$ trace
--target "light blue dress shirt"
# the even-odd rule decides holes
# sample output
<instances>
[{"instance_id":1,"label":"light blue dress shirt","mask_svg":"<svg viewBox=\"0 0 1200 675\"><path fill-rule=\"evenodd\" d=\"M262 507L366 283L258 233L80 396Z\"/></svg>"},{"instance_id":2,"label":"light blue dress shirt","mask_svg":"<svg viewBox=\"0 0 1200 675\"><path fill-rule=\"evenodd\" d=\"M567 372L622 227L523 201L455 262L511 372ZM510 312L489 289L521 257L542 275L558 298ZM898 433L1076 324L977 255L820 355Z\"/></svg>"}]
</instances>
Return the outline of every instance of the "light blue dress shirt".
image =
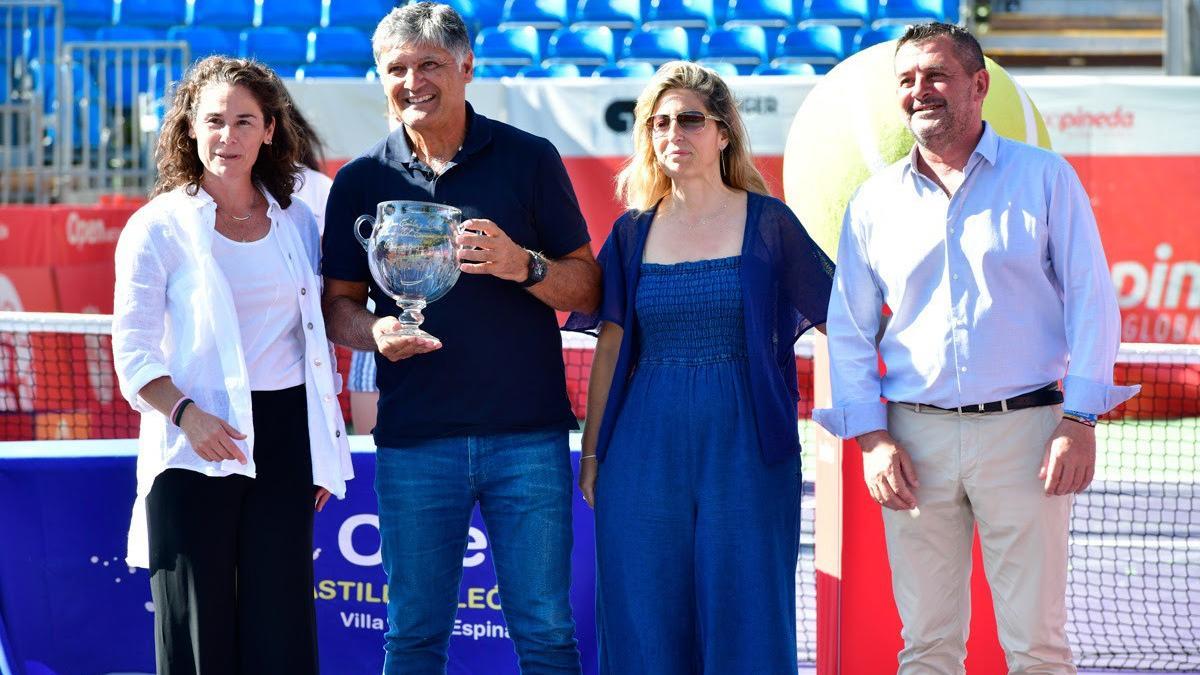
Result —
<instances>
[{"instance_id":1,"label":"light blue dress shirt","mask_svg":"<svg viewBox=\"0 0 1200 675\"><path fill-rule=\"evenodd\" d=\"M1139 386L1113 386L1113 368L1120 340L1118 307L1088 196L1070 165L1056 153L1000 137L985 123L984 133L966 165L962 185L951 198L916 169L916 147L908 157L874 175L863 184L846 210L827 322L834 407L814 411L814 420L843 439L886 428L886 408L881 399L954 407L1006 399L1063 379L1066 409L1101 415L1137 393ZM878 354L886 365L886 376L879 377ZM880 315L885 302L893 314L886 320Z\"/></svg>"}]
</instances>

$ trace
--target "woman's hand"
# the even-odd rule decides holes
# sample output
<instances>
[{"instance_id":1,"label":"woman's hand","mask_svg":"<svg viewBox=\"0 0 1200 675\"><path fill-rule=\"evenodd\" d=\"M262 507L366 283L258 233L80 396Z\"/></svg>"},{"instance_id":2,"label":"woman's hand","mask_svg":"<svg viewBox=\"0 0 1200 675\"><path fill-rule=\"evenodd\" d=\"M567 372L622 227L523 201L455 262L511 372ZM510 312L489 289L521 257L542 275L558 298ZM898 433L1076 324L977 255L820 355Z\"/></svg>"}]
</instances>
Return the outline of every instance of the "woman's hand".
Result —
<instances>
[{"instance_id":1,"label":"woman's hand","mask_svg":"<svg viewBox=\"0 0 1200 675\"><path fill-rule=\"evenodd\" d=\"M598 464L594 450L591 452L584 452L580 462L579 486L583 497L585 501L591 508L595 509L595 484L598 473Z\"/></svg>"},{"instance_id":2,"label":"woman's hand","mask_svg":"<svg viewBox=\"0 0 1200 675\"><path fill-rule=\"evenodd\" d=\"M332 495L330 491L323 487L317 486L316 488L314 502L314 507L317 512L321 512Z\"/></svg>"},{"instance_id":3,"label":"woman's hand","mask_svg":"<svg viewBox=\"0 0 1200 675\"><path fill-rule=\"evenodd\" d=\"M197 404L193 403L184 408L180 422L180 427L194 450L203 459L213 462L227 460L235 460L244 465L248 460L234 440L244 440L247 436L223 420L200 409Z\"/></svg>"}]
</instances>

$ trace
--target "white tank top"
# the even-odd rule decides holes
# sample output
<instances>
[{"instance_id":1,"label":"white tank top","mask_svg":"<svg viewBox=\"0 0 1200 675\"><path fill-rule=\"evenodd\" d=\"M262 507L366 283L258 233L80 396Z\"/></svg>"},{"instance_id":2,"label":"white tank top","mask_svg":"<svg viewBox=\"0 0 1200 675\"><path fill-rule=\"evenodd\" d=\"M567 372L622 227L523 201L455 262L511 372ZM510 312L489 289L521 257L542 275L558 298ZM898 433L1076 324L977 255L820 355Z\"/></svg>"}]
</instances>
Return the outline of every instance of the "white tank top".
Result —
<instances>
[{"instance_id":1,"label":"white tank top","mask_svg":"<svg viewBox=\"0 0 1200 675\"><path fill-rule=\"evenodd\" d=\"M299 302L272 225L265 237L253 242L235 242L214 231L212 251L215 260L225 275L231 289L241 335L241 342L247 367L251 391L273 391L303 384L305 347Z\"/></svg>"}]
</instances>

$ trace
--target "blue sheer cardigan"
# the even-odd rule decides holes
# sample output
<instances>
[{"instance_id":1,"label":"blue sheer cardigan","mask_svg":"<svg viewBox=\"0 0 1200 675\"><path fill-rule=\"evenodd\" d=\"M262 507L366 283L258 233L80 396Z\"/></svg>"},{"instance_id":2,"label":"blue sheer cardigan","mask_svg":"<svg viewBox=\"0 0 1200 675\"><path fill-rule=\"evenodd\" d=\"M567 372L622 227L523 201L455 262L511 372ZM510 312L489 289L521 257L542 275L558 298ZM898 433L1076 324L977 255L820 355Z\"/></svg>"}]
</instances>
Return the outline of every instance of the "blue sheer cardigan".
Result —
<instances>
[{"instance_id":1,"label":"blue sheer cardigan","mask_svg":"<svg viewBox=\"0 0 1200 675\"><path fill-rule=\"evenodd\" d=\"M741 288L753 408L760 449L768 465L798 455L800 448L797 425L798 391L793 343L808 329L825 322L835 265L814 242L791 210L780 199L748 192L746 223L740 262ZM622 326L623 333L596 449L597 461L603 461L630 381L637 366L639 342L635 300L644 247L656 210L629 212L619 218L597 257L603 272L603 298L596 314L571 313L564 329L592 333L603 320Z\"/></svg>"}]
</instances>

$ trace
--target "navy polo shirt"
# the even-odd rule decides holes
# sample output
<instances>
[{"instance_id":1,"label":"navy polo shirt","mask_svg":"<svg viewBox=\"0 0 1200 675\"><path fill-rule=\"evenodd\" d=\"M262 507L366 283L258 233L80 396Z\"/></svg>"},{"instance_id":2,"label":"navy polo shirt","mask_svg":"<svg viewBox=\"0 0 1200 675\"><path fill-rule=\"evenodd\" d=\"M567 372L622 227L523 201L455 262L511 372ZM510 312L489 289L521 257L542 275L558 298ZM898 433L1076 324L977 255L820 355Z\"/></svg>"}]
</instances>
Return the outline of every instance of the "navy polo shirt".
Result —
<instances>
[{"instance_id":1,"label":"navy polo shirt","mask_svg":"<svg viewBox=\"0 0 1200 675\"><path fill-rule=\"evenodd\" d=\"M379 447L394 447L419 438L577 428L566 393L561 341L555 311L514 282L492 276L462 273L453 289L425 309L422 328L443 341L442 349L392 363L378 353L379 415L373 438ZM352 232L359 215L375 215L379 201L414 200L446 204L462 209L464 219L489 218L519 245L557 259L590 242L586 224L559 154L550 142L476 113L467 105L467 137L447 169L438 177L414 157L402 127L338 171L328 198L321 273L328 278L368 283L378 316L399 315L395 302L378 288L369 272L365 251Z\"/></svg>"}]
</instances>

